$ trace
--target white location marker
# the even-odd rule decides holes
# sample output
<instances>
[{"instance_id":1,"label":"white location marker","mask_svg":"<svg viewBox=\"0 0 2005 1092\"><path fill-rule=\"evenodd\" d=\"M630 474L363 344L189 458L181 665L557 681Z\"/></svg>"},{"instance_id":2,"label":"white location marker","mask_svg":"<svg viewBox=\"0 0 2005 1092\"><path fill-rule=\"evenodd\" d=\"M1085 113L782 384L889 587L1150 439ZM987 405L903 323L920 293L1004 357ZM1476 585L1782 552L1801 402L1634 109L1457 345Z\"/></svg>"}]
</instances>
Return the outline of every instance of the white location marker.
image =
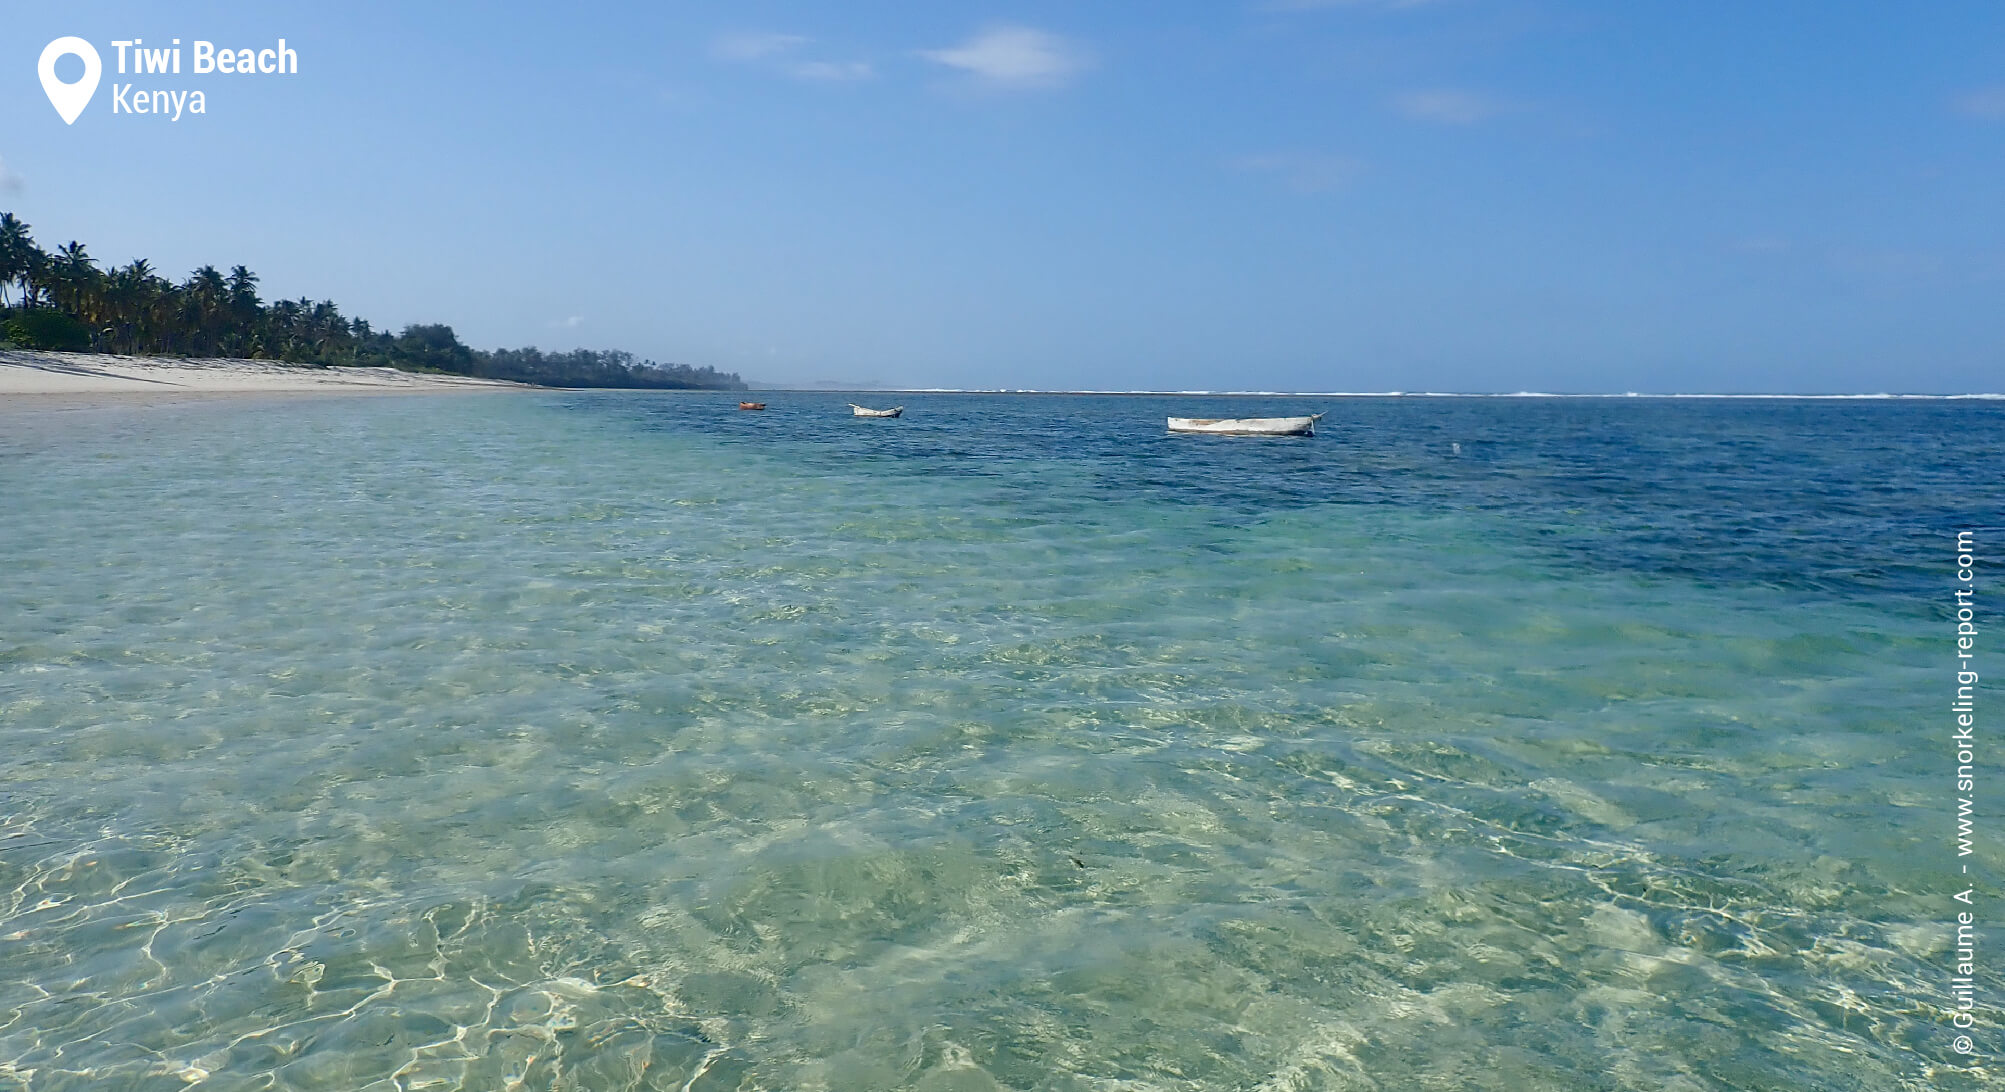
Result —
<instances>
[{"instance_id":1,"label":"white location marker","mask_svg":"<svg viewBox=\"0 0 2005 1092\"><path fill-rule=\"evenodd\" d=\"M82 38L70 36L55 39L43 50L38 65L38 73L43 87L53 105L66 124L73 124L94 95L102 73L101 59L92 45ZM76 83L65 83L57 78L55 70L56 62L65 55L76 55L84 62L84 73Z\"/></svg>"}]
</instances>

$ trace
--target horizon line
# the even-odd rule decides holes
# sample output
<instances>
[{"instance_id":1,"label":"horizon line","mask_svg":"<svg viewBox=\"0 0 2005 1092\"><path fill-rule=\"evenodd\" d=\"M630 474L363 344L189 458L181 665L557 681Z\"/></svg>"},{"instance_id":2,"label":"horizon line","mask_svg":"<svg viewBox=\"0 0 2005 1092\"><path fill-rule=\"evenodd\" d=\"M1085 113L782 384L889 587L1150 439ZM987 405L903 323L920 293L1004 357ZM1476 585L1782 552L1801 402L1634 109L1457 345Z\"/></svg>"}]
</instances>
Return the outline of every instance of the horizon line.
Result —
<instances>
[{"instance_id":1,"label":"horizon line","mask_svg":"<svg viewBox=\"0 0 2005 1092\"><path fill-rule=\"evenodd\" d=\"M1845 393L1729 392L1591 392L1321 391L1171 390L1113 390L1091 389L863 387L753 387L749 389L766 393L862 394L960 394L1083 395L1137 397L1160 397L1451 398L1708 399L1877 400L2005 400L2005 393L1989 392L1955 393L1872 392Z\"/></svg>"}]
</instances>

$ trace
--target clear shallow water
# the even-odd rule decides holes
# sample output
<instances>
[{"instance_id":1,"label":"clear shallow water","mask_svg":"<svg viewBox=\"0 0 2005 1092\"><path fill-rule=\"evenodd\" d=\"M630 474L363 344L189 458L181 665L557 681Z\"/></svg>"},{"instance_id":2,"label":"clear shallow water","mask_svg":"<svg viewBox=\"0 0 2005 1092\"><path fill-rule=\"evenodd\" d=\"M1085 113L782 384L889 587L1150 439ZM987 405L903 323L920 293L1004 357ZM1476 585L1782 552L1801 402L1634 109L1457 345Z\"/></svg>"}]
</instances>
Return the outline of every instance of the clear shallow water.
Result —
<instances>
[{"instance_id":1,"label":"clear shallow water","mask_svg":"<svg viewBox=\"0 0 2005 1092\"><path fill-rule=\"evenodd\" d=\"M906 420L852 421L837 396L773 394L766 414L737 413L729 396L574 394L329 399L0 413L0 1088L181 1088L1914 1089L1992 1086L1948 1051L1949 790L1944 775L1949 528L2005 524L2005 407L1981 403L1335 400L1313 441L1166 437L1164 415L1295 411L1302 401L905 395ZM1992 960L1980 990L2005 997Z\"/></svg>"}]
</instances>

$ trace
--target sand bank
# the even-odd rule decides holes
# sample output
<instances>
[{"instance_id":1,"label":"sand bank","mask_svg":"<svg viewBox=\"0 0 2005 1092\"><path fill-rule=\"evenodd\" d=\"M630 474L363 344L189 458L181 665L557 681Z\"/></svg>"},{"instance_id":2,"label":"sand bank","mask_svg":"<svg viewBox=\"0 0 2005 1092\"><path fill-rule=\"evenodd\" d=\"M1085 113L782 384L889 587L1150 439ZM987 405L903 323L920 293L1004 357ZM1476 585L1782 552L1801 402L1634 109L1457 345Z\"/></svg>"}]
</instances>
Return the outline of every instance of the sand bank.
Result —
<instances>
[{"instance_id":1,"label":"sand bank","mask_svg":"<svg viewBox=\"0 0 2005 1092\"><path fill-rule=\"evenodd\" d=\"M348 393L534 389L520 384L456 376L407 373L387 368L318 368L270 361L210 358L189 359L20 351L0 351L0 397L30 395L291 393Z\"/></svg>"}]
</instances>

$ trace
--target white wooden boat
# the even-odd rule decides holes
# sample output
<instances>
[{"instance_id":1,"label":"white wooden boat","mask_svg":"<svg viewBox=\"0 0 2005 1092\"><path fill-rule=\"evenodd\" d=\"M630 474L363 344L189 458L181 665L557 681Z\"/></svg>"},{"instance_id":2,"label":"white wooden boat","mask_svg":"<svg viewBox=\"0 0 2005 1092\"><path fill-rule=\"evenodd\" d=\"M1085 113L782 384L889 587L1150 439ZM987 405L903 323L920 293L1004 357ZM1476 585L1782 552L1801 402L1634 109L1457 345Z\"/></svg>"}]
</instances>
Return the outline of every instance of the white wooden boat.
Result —
<instances>
[{"instance_id":1,"label":"white wooden boat","mask_svg":"<svg viewBox=\"0 0 2005 1092\"><path fill-rule=\"evenodd\" d=\"M901 416L904 407L900 406L889 409L872 409L854 404L849 404L853 411L853 416L860 417L883 418L896 418Z\"/></svg>"},{"instance_id":2,"label":"white wooden boat","mask_svg":"<svg viewBox=\"0 0 2005 1092\"><path fill-rule=\"evenodd\" d=\"M1314 435L1314 423L1324 414L1306 416L1265 418L1213 419L1171 417L1167 419L1169 432L1231 435Z\"/></svg>"}]
</instances>

